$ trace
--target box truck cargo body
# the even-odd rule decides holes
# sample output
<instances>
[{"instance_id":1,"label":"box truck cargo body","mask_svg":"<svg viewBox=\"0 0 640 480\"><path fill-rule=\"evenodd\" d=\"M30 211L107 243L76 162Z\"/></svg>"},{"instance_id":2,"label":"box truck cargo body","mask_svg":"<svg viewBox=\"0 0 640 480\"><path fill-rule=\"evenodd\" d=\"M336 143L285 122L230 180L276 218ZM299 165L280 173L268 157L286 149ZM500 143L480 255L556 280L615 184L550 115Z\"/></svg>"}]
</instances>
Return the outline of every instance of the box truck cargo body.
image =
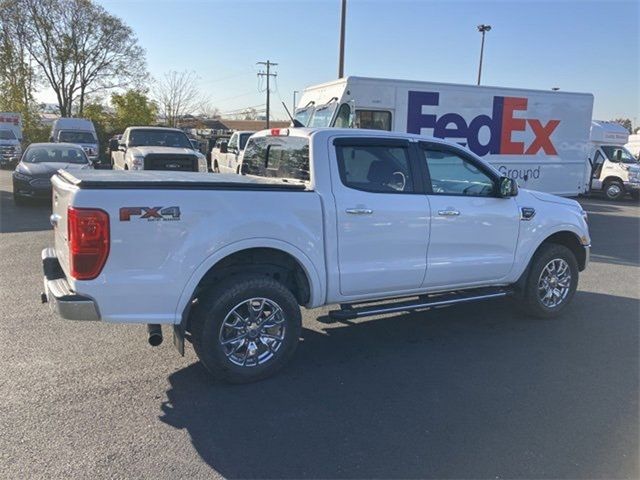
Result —
<instances>
[{"instance_id":1,"label":"box truck cargo body","mask_svg":"<svg viewBox=\"0 0 640 480\"><path fill-rule=\"evenodd\" d=\"M305 89L296 108L296 119L306 126L315 127L333 126L375 129L406 132L441 138L459 143L488 161L504 175L516 179L522 187L568 196L585 193L589 182L590 168L587 159L590 148L589 138L593 103L592 94L463 85L356 77L349 77Z\"/></svg>"}]
</instances>

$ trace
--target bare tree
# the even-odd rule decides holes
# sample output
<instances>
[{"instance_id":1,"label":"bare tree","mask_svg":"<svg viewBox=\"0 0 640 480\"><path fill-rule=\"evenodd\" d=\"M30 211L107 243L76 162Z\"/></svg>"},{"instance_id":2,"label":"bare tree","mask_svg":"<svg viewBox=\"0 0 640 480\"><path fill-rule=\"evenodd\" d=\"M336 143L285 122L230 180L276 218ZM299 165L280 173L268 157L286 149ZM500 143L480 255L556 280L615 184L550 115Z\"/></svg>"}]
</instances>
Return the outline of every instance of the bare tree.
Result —
<instances>
[{"instance_id":1,"label":"bare tree","mask_svg":"<svg viewBox=\"0 0 640 480\"><path fill-rule=\"evenodd\" d=\"M153 95L159 107L161 116L165 118L166 123L170 126L177 127L181 118L187 115L195 113L202 104L202 97L199 91L197 77L194 72L186 71L181 72L173 71L169 71L164 77L156 82L153 88Z\"/></svg>"},{"instance_id":2,"label":"bare tree","mask_svg":"<svg viewBox=\"0 0 640 480\"><path fill-rule=\"evenodd\" d=\"M131 29L118 18L111 15L102 7L89 0L12 0L3 2L10 13L11 23L17 40L40 71L56 95L62 116L71 116L75 109L82 114L87 96L102 91L139 83L146 78L146 67L144 53Z\"/></svg>"},{"instance_id":3,"label":"bare tree","mask_svg":"<svg viewBox=\"0 0 640 480\"><path fill-rule=\"evenodd\" d=\"M214 106L209 99L203 100L197 110L199 114L206 118L212 119L215 118L219 118L221 115L219 108Z\"/></svg>"}]
</instances>

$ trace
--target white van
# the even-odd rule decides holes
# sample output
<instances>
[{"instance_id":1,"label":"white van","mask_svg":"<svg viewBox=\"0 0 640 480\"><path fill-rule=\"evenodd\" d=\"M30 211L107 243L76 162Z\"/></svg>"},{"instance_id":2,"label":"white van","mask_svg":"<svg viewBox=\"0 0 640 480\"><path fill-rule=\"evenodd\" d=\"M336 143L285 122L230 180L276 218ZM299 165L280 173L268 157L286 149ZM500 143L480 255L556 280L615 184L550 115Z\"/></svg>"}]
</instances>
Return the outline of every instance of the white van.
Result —
<instances>
[{"instance_id":1,"label":"white van","mask_svg":"<svg viewBox=\"0 0 640 480\"><path fill-rule=\"evenodd\" d=\"M90 161L94 162L98 159L99 153L99 147L95 127L91 120L78 118L59 118L53 122L50 141L57 143L73 143L81 146L89 158Z\"/></svg>"},{"instance_id":2,"label":"white van","mask_svg":"<svg viewBox=\"0 0 640 480\"><path fill-rule=\"evenodd\" d=\"M589 138L594 95L589 94L410 81L357 77L348 77L308 88L303 91L295 113L296 120L308 127L326 127L330 126L364 128L414 133L456 141L487 160L504 175L516 179L522 187L573 197L587 191L590 169L587 160L590 144Z\"/></svg>"},{"instance_id":3,"label":"white van","mask_svg":"<svg viewBox=\"0 0 640 480\"><path fill-rule=\"evenodd\" d=\"M21 143L23 138L22 131L22 118L20 113L10 112L0 112L0 167L15 167L22 153Z\"/></svg>"},{"instance_id":4,"label":"white van","mask_svg":"<svg viewBox=\"0 0 640 480\"><path fill-rule=\"evenodd\" d=\"M640 166L637 158L624 145L628 143L629 135L627 129L618 123L593 120L591 128L591 136L592 148L589 155L589 161L591 168L591 191L602 191L609 200L620 200L627 192L635 199L640 198Z\"/></svg>"}]
</instances>

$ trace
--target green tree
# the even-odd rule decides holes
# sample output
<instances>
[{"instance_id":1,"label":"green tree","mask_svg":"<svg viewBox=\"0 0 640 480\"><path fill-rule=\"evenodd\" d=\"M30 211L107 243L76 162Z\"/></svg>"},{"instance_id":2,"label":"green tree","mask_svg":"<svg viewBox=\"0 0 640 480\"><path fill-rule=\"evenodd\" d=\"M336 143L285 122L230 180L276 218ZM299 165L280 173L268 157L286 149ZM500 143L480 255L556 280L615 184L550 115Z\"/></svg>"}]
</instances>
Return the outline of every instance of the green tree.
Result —
<instances>
[{"instance_id":1,"label":"green tree","mask_svg":"<svg viewBox=\"0 0 640 480\"><path fill-rule=\"evenodd\" d=\"M100 155L102 157L106 150L109 139L113 133L112 123L113 117L111 113L109 113L104 105L96 101L85 105L83 116L93 122L96 129L96 133L98 138L99 147L101 148Z\"/></svg>"},{"instance_id":2,"label":"green tree","mask_svg":"<svg viewBox=\"0 0 640 480\"><path fill-rule=\"evenodd\" d=\"M144 92L137 90L129 90L121 94L114 93L111 97L111 103L115 111L113 118L112 126L114 132L119 133L130 126L143 126L155 124L158 110L156 105Z\"/></svg>"}]
</instances>

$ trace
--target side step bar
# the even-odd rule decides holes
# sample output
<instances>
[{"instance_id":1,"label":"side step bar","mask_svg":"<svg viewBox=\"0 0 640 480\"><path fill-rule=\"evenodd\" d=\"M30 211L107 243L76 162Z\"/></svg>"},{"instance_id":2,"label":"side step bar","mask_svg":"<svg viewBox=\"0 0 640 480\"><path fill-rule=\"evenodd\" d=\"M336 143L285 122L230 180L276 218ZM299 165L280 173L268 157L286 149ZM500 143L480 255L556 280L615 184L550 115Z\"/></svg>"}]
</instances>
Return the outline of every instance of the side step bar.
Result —
<instances>
[{"instance_id":1,"label":"side step bar","mask_svg":"<svg viewBox=\"0 0 640 480\"><path fill-rule=\"evenodd\" d=\"M435 307L447 306L457 304L503 297L510 296L513 292L510 290L499 290L478 289L472 290L418 297L411 300L399 301L373 305L369 304L360 306L346 304L341 306L341 310L333 310L329 312L329 318L335 321L353 320L353 319L384 314L407 312Z\"/></svg>"}]
</instances>

